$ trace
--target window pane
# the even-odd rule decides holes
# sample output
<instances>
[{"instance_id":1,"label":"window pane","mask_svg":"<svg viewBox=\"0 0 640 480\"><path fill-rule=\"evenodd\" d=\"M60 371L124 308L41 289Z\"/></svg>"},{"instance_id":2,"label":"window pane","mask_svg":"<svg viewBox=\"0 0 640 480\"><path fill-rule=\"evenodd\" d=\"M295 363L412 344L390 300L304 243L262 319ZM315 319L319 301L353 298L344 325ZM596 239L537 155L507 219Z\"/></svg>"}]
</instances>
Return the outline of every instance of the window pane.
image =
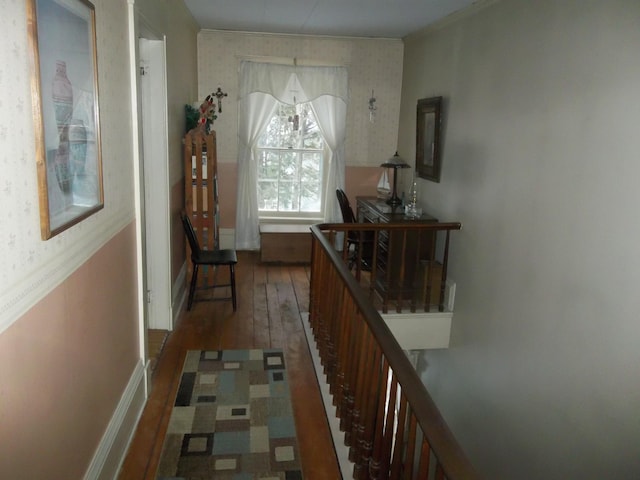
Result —
<instances>
[{"instance_id":1,"label":"window pane","mask_svg":"<svg viewBox=\"0 0 640 480\"><path fill-rule=\"evenodd\" d=\"M258 184L259 210L264 212L303 213L320 213L322 204L323 182L324 142L314 114L310 104L286 105L280 104L266 128L259 137L257 146L258 164ZM299 127L295 131L294 126Z\"/></svg>"},{"instance_id":2,"label":"window pane","mask_svg":"<svg viewBox=\"0 0 640 480\"><path fill-rule=\"evenodd\" d=\"M322 149L324 144L323 139L319 131L318 132L314 132L304 136L302 140L302 148L309 149Z\"/></svg>"},{"instance_id":3,"label":"window pane","mask_svg":"<svg viewBox=\"0 0 640 480\"><path fill-rule=\"evenodd\" d=\"M280 181L279 186L278 211L292 212L299 211L299 190L297 182Z\"/></svg>"},{"instance_id":4,"label":"window pane","mask_svg":"<svg viewBox=\"0 0 640 480\"><path fill-rule=\"evenodd\" d=\"M310 153L303 153L302 157L301 180L303 182L310 182L321 183L322 178L321 169L322 155L317 152L312 152Z\"/></svg>"},{"instance_id":5,"label":"window pane","mask_svg":"<svg viewBox=\"0 0 640 480\"><path fill-rule=\"evenodd\" d=\"M278 203L278 198L277 181L268 181L260 180L258 183L258 206L259 210L270 211L277 211Z\"/></svg>"},{"instance_id":6,"label":"window pane","mask_svg":"<svg viewBox=\"0 0 640 480\"><path fill-rule=\"evenodd\" d=\"M298 155L294 152L289 151L285 151L280 154L280 172L279 172L281 180L297 180L298 176Z\"/></svg>"},{"instance_id":7,"label":"window pane","mask_svg":"<svg viewBox=\"0 0 640 480\"><path fill-rule=\"evenodd\" d=\"M265 179L276 179L277 181L279 170L279 153L267 150L260 151L260 154L258 164L258 178Z\"/></svg>"},{"instance_id":8,"label":"window pane","mask_svg":"<svg viewBox=\"0 0 640 480\"><path fill-rule=\"evenodd\" d=\"M280 120L278 116L273 116L270 122L267 127L263 133L259 138L258 145L260 147L279 147L281 139L280 131L281 127L280 124Z\"/></svg>"},{"instance_id":9,"label":"window pane","mask_svg":"<svg viewBox=\"0 0 640 480\"><path fill-rule=\"evenodd\" d=\"M303 182L301 185L300 206L300 211L307 212L319 212L321 207L320 189L320 185L316 182L311 183L307 183Z\"/></svg>"}]
</instances>

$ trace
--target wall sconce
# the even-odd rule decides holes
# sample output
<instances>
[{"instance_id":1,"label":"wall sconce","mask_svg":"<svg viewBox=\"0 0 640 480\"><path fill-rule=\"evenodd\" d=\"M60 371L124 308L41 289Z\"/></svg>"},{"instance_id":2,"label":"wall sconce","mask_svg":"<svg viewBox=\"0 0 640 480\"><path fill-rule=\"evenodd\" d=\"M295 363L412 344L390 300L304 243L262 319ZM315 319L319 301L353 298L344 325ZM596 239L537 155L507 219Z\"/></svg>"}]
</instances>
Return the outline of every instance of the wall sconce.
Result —
<instances>
[{"instance_id":1,"label":"wall sconce","mask_svg":"<svg viewBox=\"0 0 640 480\"><path fill-rule=\"evenodd\" d=\"M385 162L380 165L381 167L386 168L394 168L393 188L391 197L385 202L392 206L397 206L402 204L402 200L397 196L397 168L411 168L396 152L395 155Z\"/></svg>"},{"instance_id":2,"label":"wall sconce","mask_svg":"<svg viewBox=\"0 0 640 480\"><path fill-rule=\"evenodd\" d=\"M372 89L372 94L369 100L368 99L369 109L369 119L371 123L375 123L375 118L377 107L375 104L376 103L376 99L374 96L374 92Z\"/></svg>"}]
</instances>

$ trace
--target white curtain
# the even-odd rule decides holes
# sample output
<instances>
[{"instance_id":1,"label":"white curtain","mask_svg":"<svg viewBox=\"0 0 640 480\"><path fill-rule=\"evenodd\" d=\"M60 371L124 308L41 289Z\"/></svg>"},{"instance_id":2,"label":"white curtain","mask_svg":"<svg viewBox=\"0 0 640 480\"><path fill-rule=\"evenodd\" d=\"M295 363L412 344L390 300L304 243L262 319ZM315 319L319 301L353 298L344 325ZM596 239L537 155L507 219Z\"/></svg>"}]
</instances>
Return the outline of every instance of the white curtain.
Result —
<instances>
[{"instance_id":1,"label":"white curtain","mask_svg":"<svg viewBox=\"0 0 640 480\"><path fill-rule=\"evenodd\" d=\"M321 130L331 154L329 165L327 187L325 193L325 222L339 222L341 218L335 191L338 187L344 189L345 172L344 146L346 126L346 109L348 98L348 77L346 67L318 67L283 65L243 61L240 65L238 178L236 228L236 248L240 250L254 250L260 247L258 206L257 197L257 160L254 155L254 149L259 135L265 127L279 102L290 104L311 102Z\"/></svg>"}]
</instances>

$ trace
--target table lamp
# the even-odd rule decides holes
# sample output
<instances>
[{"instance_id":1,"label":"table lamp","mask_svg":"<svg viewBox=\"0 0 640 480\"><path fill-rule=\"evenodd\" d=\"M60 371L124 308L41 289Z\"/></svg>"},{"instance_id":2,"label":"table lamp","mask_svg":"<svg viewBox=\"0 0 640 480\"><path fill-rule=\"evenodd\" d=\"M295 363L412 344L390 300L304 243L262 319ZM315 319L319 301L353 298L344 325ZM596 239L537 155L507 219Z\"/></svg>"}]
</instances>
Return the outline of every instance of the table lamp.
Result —
<instances>
[{"instance_id":1,"label":"table lamp","mask_svg":"<svg viewBox=\"0 0 640 480\"><path fill-rule=\"evenodd\" d=\"M398 156L397 150L393 157L388 160L380 165L381 167L386 168L394 168L394 173L392 195L386 202L388 204L392 206L396 206L401 204L402 200L397 196L397 168L411 168L401 157Z\"/></svg>"}]
</instances>

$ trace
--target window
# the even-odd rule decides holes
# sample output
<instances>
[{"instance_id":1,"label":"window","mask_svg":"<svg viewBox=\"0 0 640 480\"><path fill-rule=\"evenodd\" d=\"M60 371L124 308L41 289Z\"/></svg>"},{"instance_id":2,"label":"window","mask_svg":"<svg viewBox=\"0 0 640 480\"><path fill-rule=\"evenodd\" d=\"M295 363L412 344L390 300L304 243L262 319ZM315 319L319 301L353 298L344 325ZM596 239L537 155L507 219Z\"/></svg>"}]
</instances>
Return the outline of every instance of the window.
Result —
<instances>
[{"instance_id":1,"label":"window","mask_svg":"<svg viewBox=\"0 0 640 480\"><path fill-rule=\"evenodd\" d=\"M260 218L311 218L318 219L323 217L324 202L323 198L325 171L325 142L320 131L315 115L309 103L294 105L280 103L265 129L258 140L256 150L258 162L258 207Z\"/></svg>"}]
</instances>

